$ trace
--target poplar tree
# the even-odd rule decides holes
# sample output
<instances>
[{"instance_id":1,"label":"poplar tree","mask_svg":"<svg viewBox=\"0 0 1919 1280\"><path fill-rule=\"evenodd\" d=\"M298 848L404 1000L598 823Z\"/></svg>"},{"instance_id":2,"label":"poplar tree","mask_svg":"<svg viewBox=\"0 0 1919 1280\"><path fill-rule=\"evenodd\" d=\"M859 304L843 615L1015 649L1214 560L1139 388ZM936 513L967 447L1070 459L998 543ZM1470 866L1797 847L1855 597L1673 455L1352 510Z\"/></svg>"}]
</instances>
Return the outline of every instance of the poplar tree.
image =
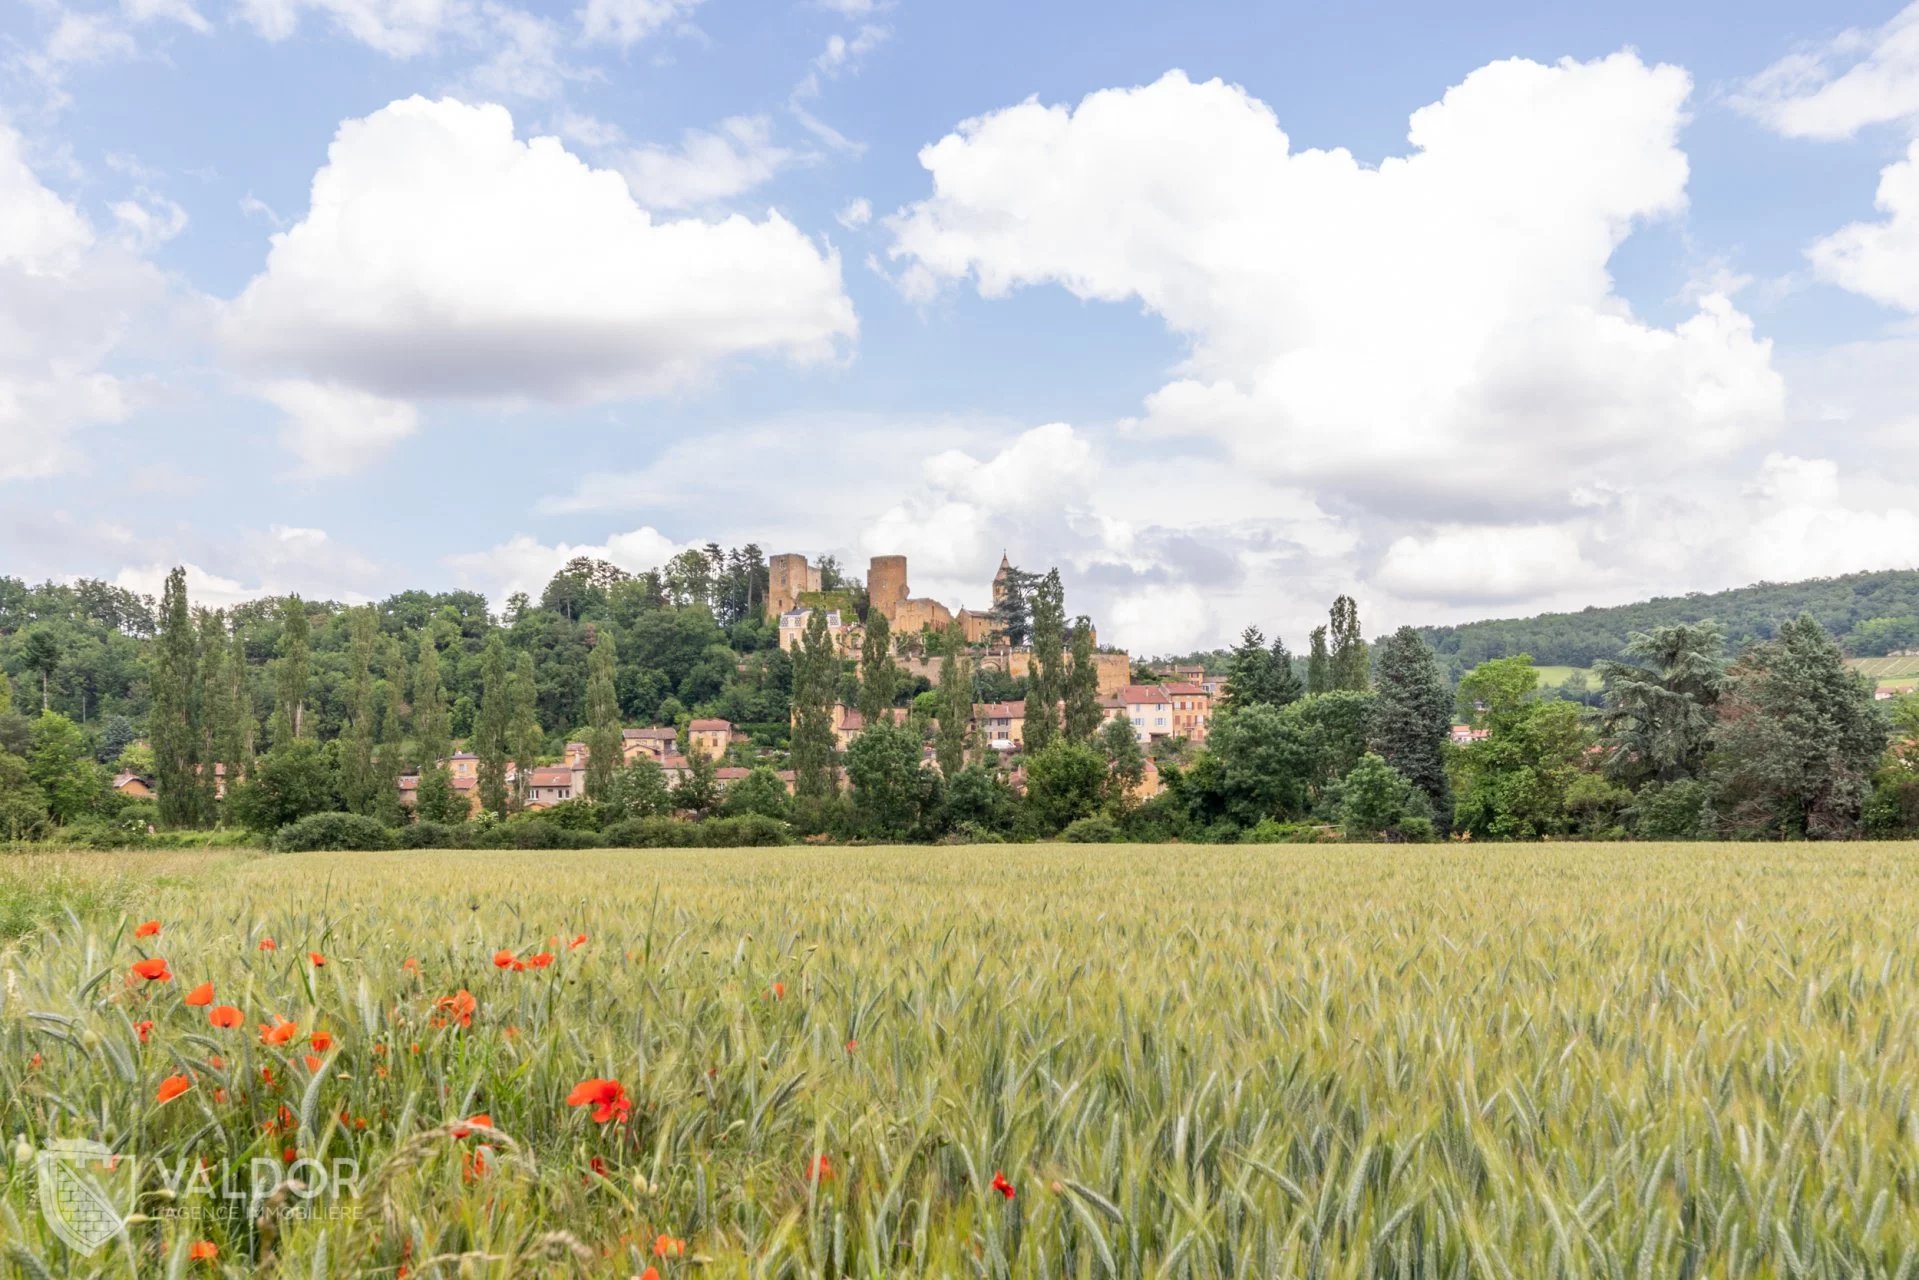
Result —
<instances>
[{"instance_id":1,"label":"poplar tree","mask_svg":"<svg viewBox=\"0 0 1919 1280\"><path fill-rule=\"evenodd\" d=\"M430 627L420 632L418 660L414 668L412 707L416 740L421 757L421 771L443 766L451 751L451 714L442 681L440 657L436 637Z\"/></svg>"},{"instance_id":2,"label":"poplar tree","mask_svg":"<svg viewBox=\"0 0 1919 1280\"><path fill-rule=\"evenodd\" d=\"M236 689L230 668L231 654L224 614L218 611L199 612L198 719L197 762L202 817L210 817L217 812L222 786L222 765L239 754L234 740L238 735ZM238 780L228 768L223 778L229 790Z\"/></svg>"},{"instance_id":3,"label":"poplar tree","mask_svg":"<svg viewBox=\"0 0 1919 1280\"><path fill-rule=\"evenodd\" d=\"M282 601L280 610L282 627L276 676L276 701L270 733L272 747L278 747L305 736L305 706L311 678L311 657L309 624L303 601L296 595L290 595Z\"/></svg>"},{"instance_id":4,"label":"poplar tree","mask_svg":"<svg viewBox=\"0 0 1919 1280\"><path fill-rule=\"evenodd\" d=\"M544 735L537 714L537 686L532 654L522 650L517 656L508 686L510 695L509 744L516 761L515 781L512 789L514 808L524 808L528 798L531 775L537 759L544 751Z\"/></svg>"},{"instance_id":5,"label":"poplar tree","mask_svg":"<svg viewBox=\"0 0 1919 1280\"><path fill-rule=\"evenodd\" d=\"M226 745L229 753L224 758L229 796L251 772L255 751L258 724L250 681L246 643L236 617L230 631L227 671L230 688L228 704L231 717L230 730Z\"/></svg>"},{"instance_id":6,"label":"poplar tree","mask_svg":"<svg viewBox=\"0 0 1919 1280\"><path fill-rule=\"evenodd\" d=\"M794 664L792 697L794 721L790 751L797 797L822 800L836 794L835 751L831 711L839 664L826 624L824 609L812 609L802 645Z\"/></svg>"},{"instance_id":7,"label":"poplar tree","mask_svg":"<svg viewBox=\"0 0 1919 1280\"><path fill-rule=\"evenodd\" d=\"M505 816L508 804L506 769L511 717L511 697L507 654L501 633L495 631L488 638L481 658L481 700L474 726L472 748L478 757L477 784L482 809L499 816Z\"/></svg>"},{"instance_id":8,"label":"poplar tree","mask_svg":"<svg viewBox=\"0 0 1919 1280\"><path fill-rule=\"evenodd\" d=\"M371 816L378 798L378 779L375 771L376 713L372 667L376 635L376 620L371 606L354 609L349 616L347 723L340 759L340 788L343 804L348 811Z\"/></svg>"},{"instance_id":9,"label":"poplar tree","mask_svg":"<svg viewBox=\"0 0 1919 1280\"><path fill-rule=\"evenodd\" d=\"M587 694L589 728L587 743L589 752L585 776L586 795L600 803L609 798L622 761L623 743L616 688L617 652L611 628L602 626L594 628L594 645L589 655Z\"/></svg>"},{"instance_id":10,"label":"poplar tree","mask_svg":"<svg viewBox=\"0 0 1919 1280\"><path fill-rule=\"evenodd\" d=\"M942 657L937 695L937 728L935 740L935 757L942 776L950 780L964 768L967 731L972 712L972 684L968 665L962 655L963 635L955 624L947 630L945 651Z\"/></svg>"},{"instance_id":11,"label":"poplar tree","mask_svg":"<svg viewBox=\"0 0 1919 1280\"><path fill-rule=\"evenodd\" d=\"M1029 753L1037 753L1052 743L1059 733L1058 703L1064 691L1063 670L1064 633L1063 590L1057 569L1052 569L1042 578L1034 590L1032 600L1032 628L1033 646L1024 721L1024 748Z\"/></svg>"},{"instance_id":12,"label":"poplar tree","mask_svg":"<svg viewBox=\"0 0 1919 1280\"><path fill-rule=\"evenodd\" d=\"M867 618L861 653L858 708L868 726L876 724L893 705L899 682L900 670L893 658L890 625L884 615L873 609Z\"/></svg>"},{"instance_id":13,"label":"poplar tree","mask_svg":"<svg viewBox=\"0 0 1919 1280\"><path fill-rule=\"evenodd\" d=\"M406 766L406 666L403 646L397 637L389 637L382 646L381 718L375 770L379 789L373 812L387 825L398 825L404 820L399 797L399 779Z\"/></svg>"},{"instance_id":14,"label":"poplar tree","mask_svg":"<svg viewBox=\"0 0 1919 1280\"><path fill-rule=\"evenodd\" d=\"M163 592L152 680L151 741L154 755L158 813L162 825L181 827L197 823L201 810L197 762L198 733L194 721L194 710L198 639L189 607L183 567L170 571Z\"/></svg>"},{"instance_id":15,"label":"poplar tree","mask_svg":"<svg viewBox=\"0 0 1919 1280\"><path fill-rule=\"evenodd\" d=\"M1323 625L1313 629L1310 635L1306 688L1307 694L1319 694L1327 692L1333 688L1331 667L1327 646L1327 629Z\"/></svg>"},{"instance_id":16,"label":"poplar tree","mask_svg":"<svg viewBox=\"0 0 1919 1280\"><path fill-rule=\"evenodd\" d=\"M1093 643L1093 629L1090 619L1081 614L1075 621L1072 636L1072 664L1065 677L1064 734L1068 741L1079 743L1091 742L1099 731L1102 718L1098 695L1098 676Z\"/></svg>"},{"instance_id":17,"label":"poplar tree","mask_svg":"<svg viewBox=\"0 0 1919 1280\"><path fill-rule=\"evenodd\" d=\"M1365 692L1370 685L1369 652L1362 636L1355 601L1348 595L1341 594L1335 601L1330 611L1330 676L1332 689Z\"/></svg>"}]
</instances>

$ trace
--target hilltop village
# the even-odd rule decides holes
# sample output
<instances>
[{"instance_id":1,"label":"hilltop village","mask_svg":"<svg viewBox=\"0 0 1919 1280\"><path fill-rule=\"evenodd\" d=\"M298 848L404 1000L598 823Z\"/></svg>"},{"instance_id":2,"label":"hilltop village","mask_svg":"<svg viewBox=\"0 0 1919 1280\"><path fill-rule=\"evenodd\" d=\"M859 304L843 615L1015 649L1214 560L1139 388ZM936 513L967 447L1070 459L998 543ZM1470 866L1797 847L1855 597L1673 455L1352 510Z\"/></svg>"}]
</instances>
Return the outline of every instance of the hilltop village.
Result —
<instances>
[{"instance_id":1,"label":"hilltop village","mask_svg":"<svg viewBox=\"0 0 1919 1280\"><path fill-rule=\"evenodd\" d=\"M954 609L935 599L911 594L905 555L873 556L862 589L839 580L834 571L799 554L778 554L767 560L763 620L776 626L780 650L798 653L816 610L835 654L846 663L861 661L875 618L885 619L892 660L906 682L936 683L950 639L960 640L959 660L976 679L995 672L1017 682L1030 679L1035 653L1025 618L1024 577L1004 554L991 582L989 610ZM1166 668L1150 683L1138 683L1126 651L1094 648L1092 661L1102 722L1124 720L1146 753L1135 794L1143 800L1161 787L1151 748L1162 743L1203 744L1222 682L1199 667ZM724 718L689 718L683 723L622 728L620 766L646 759L659 767L669 788L681 788L701 761L713 764L713 783L721 793L782 753L756 745L749 733ZM1016 787L1023 782L1017 759L1025 744L1026 700L974 701L967 735L975 756L992 762ZM533 766L522 788L518 761L508 760L506 782L525 797L519 808L532 812L585 796L593 748L585 741L568 741L558 763ZM482 811L478 755L459 750L443 761L452 785L474 815ZM853 703L835 700L830 709L835 751L846 753L866 729L866 715ZM402 804L415 806L422 773L414 769L397 779ZM796 788L796 770L784 767L774 770L790 795ZM908 724L912 708L901 706L888 711L896 723ZM931 741L923 749L923 766L938 768ZM138 778L122 778L117 784L143 785Z\"/></svg>"}]
</instances>

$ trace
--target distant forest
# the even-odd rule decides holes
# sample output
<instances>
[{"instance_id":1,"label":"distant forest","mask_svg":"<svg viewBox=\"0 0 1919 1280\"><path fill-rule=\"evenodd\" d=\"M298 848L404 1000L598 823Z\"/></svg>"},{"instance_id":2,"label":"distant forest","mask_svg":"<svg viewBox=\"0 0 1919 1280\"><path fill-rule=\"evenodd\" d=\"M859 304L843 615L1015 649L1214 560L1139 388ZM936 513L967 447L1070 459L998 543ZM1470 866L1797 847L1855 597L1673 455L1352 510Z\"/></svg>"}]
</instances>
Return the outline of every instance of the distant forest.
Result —
<instances>
[{"instance_id":1,"label":"distant forest","mask_svg":"<svg viewBox=\"0 0 1919 1280\"><path fill-rule=\"evenodd\" d=\"M1888 570L1788 583L1766 583L1714 593L1691 593L1619 606L1418 629L1454 678L1487 660L1528 652L1538 665L1584 667L1619 657L1631 633L1650 631L1654 626L1712 620L1724 628L1729 648L1736 652L1752 643L1772 639L1783 624L1808 613L1834 635L1849 656L1870 657L1919 646L1919 570Z\"/></svg>"}]
</instances>

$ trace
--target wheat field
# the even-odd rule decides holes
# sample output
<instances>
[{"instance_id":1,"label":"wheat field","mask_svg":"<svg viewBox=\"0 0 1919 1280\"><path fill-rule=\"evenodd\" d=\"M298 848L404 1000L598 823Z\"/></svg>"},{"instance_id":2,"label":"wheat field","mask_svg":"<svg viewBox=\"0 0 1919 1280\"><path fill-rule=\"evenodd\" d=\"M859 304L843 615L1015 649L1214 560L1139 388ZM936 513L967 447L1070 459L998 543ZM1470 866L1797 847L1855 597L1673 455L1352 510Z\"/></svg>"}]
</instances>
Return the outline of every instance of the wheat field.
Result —
<instances>
[{"instance_id":1,"label":"wheat field","mask_svg":"<svg viewBox=\"0 0 1919 1280\"><path fill-rule=\"evenodd\" d=\"M0 1246L14 1275L590 1276L1745 1277L1919 1276L1918 850L1904 846L1638 845L1378 847L1005 846L717 851L0 857L0 921L0 1135L8 1145ZM35 1200L35 1151L55 1138L92 1138L131 1158L97 1177L123 1180L135 1218L87 1256L56 1240ZM268 1172L208 1214L177 1173ZM345 1168L353 1185L318 1196L312 1171Z\"/></svg>"}]
</instances>

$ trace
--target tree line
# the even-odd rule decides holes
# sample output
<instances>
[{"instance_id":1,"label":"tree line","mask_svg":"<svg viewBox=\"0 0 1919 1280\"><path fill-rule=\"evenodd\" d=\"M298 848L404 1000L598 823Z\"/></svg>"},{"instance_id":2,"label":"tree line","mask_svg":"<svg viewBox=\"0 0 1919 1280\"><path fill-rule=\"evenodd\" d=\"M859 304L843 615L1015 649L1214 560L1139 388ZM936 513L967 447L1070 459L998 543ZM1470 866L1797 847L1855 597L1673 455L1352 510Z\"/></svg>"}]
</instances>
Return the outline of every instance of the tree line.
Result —
<instances>
[{"instance_id":1,"label":"tree line","mask_svg":"<svg viewBox=\"0 0 1919 1280\"><path fill-rule=\"evenodd\" d=\"M516 596L497 619L471 593L408 593L354 608L286 597L225 610L195 608L176 569L157 604L88 588L45 588L32 603L38 615L10 637L17 675L0 675L0 836L125 843L154 831L244 830L253 839L334 814L364 841L589 842L619 831L659 839L661 821L757 821L760 835L892 840L1140 839L1145 840L1677 838L1838 837L1919 832L1912 702L1881 708L1818 620L1803 616L1735 652L1717 623L1675 623L1632 634L1600 668L1603 688L1591 709L1546 695L1527 654L1492 657L1452 680L1423 633L1407 627L1369 645L1351 597L1338 598L1299 656L1252 626L1220 661L1226 677L1204 742L1162 735L1146 745L1099 701L1090 619L1068 616L1060 574L1015 572L1030 674L977 670L957 629L927 639L937 679L908 676L881 616L870 612L861 653L841 655L817 610L797 651L784 653L763 614L764 563L753 549L695 551L642 576L583 559L558 572L537 601ZM659 722L685 729L695 715L728 718L744 733L725 761L693 753L674 782L652 760L623 761L621 728ZM114 647L61 648L59 621L80 615L134 650L125 685L89 683L90 719L55 708L60 673ZM577 739L591 747L584 798L529 813L529 770ZM982 741L976 702L1024 699L1024 745L1010 756ZM442 764L458 743L477 757L479 819ZM151 776L158 798L131 802L106 784L117 770ZM864 726L843 751L836 720L850 706ZM749 772L723 789L717 771L727 763ZM412 808L400 805L401 775L416 777Z\"/></svg>"}]
</instances>

